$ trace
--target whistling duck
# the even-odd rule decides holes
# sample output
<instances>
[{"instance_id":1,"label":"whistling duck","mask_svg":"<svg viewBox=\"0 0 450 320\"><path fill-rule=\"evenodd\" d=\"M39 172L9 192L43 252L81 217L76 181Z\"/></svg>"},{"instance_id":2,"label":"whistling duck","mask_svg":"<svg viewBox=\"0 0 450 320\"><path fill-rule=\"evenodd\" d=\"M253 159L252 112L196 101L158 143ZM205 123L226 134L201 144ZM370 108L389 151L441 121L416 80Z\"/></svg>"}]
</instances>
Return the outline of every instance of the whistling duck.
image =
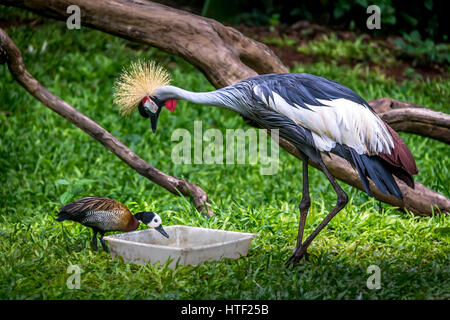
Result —
<instances>
[{"instance_id":1,"label":"whistling duck","mask_svg":"<svg viewBox=\"0 0 450 320\"><path fill-rule=\"evenodd\" d=\"M104 197L90 196L92 197L85 197L74 202L64 205L60 210L57 221L72 220L80 223L93 229L93 238L92 240L95 252L97 249L97 233L101 233L100 241L104 250L109 251L103 239L105 232L114 231L119 231L128 232L136 230L138 228L140 221L148 226L153 228L160 232L165 237L169 237L162 227L162 222L160 216L153 212L139 212L133 215L128 208L118 201Z\"/></svg>"}]
</instances>

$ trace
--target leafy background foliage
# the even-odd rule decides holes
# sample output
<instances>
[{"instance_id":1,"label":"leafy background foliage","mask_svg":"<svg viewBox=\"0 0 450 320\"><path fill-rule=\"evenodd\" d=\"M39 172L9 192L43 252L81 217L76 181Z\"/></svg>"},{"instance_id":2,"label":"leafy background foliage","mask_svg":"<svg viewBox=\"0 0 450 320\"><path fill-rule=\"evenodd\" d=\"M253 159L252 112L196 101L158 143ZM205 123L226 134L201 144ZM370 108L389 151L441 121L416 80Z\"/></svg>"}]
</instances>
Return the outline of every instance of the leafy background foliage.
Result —
<instances>
[{"instance_id":1,"label":"leafy background foliage","mask_svg":"<svg viewBox=\"0 0 450 320\"><path fill-rule=\"evenodd\" d=\"M429 38L435 41L448 41L448 31L446 25L447 13L444 7L444 1L434 0L404 2L392 0L380 0L376 1L364 0L348 0L294 1L283 0L279 1L267 0L251 1L225 0L183 0L175 2L179 5L185 4L188 8L221 21L225 20L231 24L243 23L257 25L277 24L281 23L292 24L299 20L306 20L323 25L330 25L337 26L347 29L366 29L366 21L369 15L365 10L371 5L376 5L380 7L382 28L376 32L379 34L408 34L413 30L417 30L424 39ZM172 1L161 0L156 2L171 4Z\"/></svg>"}]
</instances>

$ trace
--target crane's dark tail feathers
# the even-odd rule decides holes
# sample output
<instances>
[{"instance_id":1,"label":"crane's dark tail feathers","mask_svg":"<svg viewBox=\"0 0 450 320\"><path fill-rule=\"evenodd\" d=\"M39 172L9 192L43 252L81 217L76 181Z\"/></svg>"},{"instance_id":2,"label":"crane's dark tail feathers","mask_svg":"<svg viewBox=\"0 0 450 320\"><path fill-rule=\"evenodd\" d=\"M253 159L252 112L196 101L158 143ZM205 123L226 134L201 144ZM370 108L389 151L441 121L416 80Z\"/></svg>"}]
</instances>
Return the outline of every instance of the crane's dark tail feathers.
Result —
<instances>
[{"instance_id":1,"label":"crane's dark tail feathers","mask_svg":"<svg viewBox=\"0 0 450 320\"><path fill-rule=\"evenodd\" d=\"M364 190L369 196L373 196L371 191L370 191L368 178L370 178L378 189L385 194L389 193L401 200L404 197L392 175L396 176L410 186L413 186L413 180L410 174L401 168L392 165L379 156L370 156L362 154L358 154L354 149L340 144L338 144L330 151L344 158L354 165L360 177Z\"/></svg>"},{"instance_id":2,"label":"crane's dark tail feathers","mask_svg":"<svg viewBox=\"0 0 450 320\"><path fill-rule=\"evenodd\" d=\"M393 176L392 166L385 162L384 160L377 156L361 155L349 147L352 158L354 164L361 179L365 191L368 195L372 196L369 186L369 182L367 178L371 179L379 190L385 194L390 193L400 200L404 198Z\"/></svg>"},{"instance_id":3,"label":"crane's dark tail feathers","mask_svg":"<svg viewBox=\"0 0 450 320\"><path fill-rule=\"evenodd\" d=\"M392 173L402 180L412 188L414 188L414 181L412 175L418 174L418 169L415 162L414 158L410 151L404 142L401 138L389 125L385 123L385 124L393 139L394 144L394 148L392 149L390 154L386 154L380 153L379 156L391 166Z\"/></svg>"},{"instance_id":4,"label":"crane's dark tail feathers","mask_svg":"<svg viewBox=\"0 0 450 320\"><path fill-rule=\"evenodd\" d=\"M394 147L389 154L380 154L372 156L358 154L354 149L340 144L337 144L331 152L345 158L355 166L363 185L365 191L368 195L372 196L369 186L368 177L372 180L378 189L385 194L389 193L400 199L404 198L393 176L395 176L410 187L414 189L414 180L412 175L417 174L418 170L414 159L409 149L400 137L390 126L385 124L393 139Z\"/></svg>"}]
</instances>

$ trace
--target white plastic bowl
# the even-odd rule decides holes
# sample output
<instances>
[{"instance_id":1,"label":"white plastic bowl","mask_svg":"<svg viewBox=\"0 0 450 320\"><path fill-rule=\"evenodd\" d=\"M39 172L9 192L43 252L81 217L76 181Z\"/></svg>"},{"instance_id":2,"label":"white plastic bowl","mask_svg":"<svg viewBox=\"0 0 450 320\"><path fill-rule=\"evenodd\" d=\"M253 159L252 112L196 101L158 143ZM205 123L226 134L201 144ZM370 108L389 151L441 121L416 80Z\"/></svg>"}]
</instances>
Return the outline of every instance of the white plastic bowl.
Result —
<instances>
[{"instance_id":1,"label":"white plastic bowl","mask_svg":"<svg viewBox=\"0 0 450 320\"><path fill-rule=\"evenodd\" d=\"M170 257L174 260L168 265L174 267L177 262L182 265L197 265L206 261L210 261L219 260L223 258L231 258L235 259L247 255L251 240L257 235L255 234L220 230L180 225L168 226L163 228L169 234L169 238L165 238L157 231L153 229L149 229L112 235L103 238L108 241L112 258L119 255L126 261L136 263L149 263L154 264L159 261L160 265L164 264Z\"/></svg>"}]
</instances>

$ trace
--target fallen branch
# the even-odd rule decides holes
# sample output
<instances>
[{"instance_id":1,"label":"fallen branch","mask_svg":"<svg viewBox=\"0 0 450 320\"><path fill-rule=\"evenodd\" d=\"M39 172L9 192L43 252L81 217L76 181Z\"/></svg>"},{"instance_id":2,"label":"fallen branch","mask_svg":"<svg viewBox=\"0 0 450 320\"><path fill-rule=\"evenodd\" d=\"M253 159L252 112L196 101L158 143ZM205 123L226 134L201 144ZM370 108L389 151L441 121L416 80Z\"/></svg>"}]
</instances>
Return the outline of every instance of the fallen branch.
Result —
<instances>
[{"instance_id":1,"label":"fallen branch","mask_svg":"<svg viewBox=\"0 0 450 320\"><path fill-rule=\"evenodd\" d=\"M214 215L208 203L208 198L206 193L198 186L186 181L171 176L153 167L138 156L125 145L95 122L62 100L51 93L36 80L25 68L20 50L0 27L0 62L7 63L10 71L13 76L28 92L45 105L80 128L98 141L117 156L124 162L140 174L176 195L181 194L192 198L197 209L208 216Z\"/></svg>"},{"instance_id":2,"label":"fallen branch","mask_svg":"<svg viewBox=\"0 0 450 320\"><path fill-rule=\"evenodd\" d=\"M450 144L450 115L432 110L423 106L400 101L389 98L379 98L368 102L372 107L394 130L412 133L428 137Z\"/></svg>"},{"instance_id":3,"label":"fallen branch","mask_svg":"<svg viewBox=\"0 0 450 320\"><path fill-rule=\"evenodd\" d=\"M0 0L0 4L4 4L27 9L39 14L61 20L65 20L70 16L66 12L68 5L78 5L81 10L81 24L99 30L134 41L150 45L180 56L199 68L216 88L225 86L258 74L267 73L287 73L287 69L267 46L248 38L233 28L227 27L216 21L148 1L138 0L54 0L50 1L42 0L26 1ZM408 209L416 215L430 215L436 211L450 212L450 200L434 191L416 183L416 188L412 189L399 182L400 189L405 196L403 201L382 194L372 186L372 190L376 199L386 203ZM324 156L324 161L330 172L340 180L363 191L357 172L343 159L336 157L331 158ZM280 139L279 144L297 158L298 154L286 140ZM382 116L390 123L389 111ZM393 126L398 128L401 122Z\"/></svg>"}]
</instances>

